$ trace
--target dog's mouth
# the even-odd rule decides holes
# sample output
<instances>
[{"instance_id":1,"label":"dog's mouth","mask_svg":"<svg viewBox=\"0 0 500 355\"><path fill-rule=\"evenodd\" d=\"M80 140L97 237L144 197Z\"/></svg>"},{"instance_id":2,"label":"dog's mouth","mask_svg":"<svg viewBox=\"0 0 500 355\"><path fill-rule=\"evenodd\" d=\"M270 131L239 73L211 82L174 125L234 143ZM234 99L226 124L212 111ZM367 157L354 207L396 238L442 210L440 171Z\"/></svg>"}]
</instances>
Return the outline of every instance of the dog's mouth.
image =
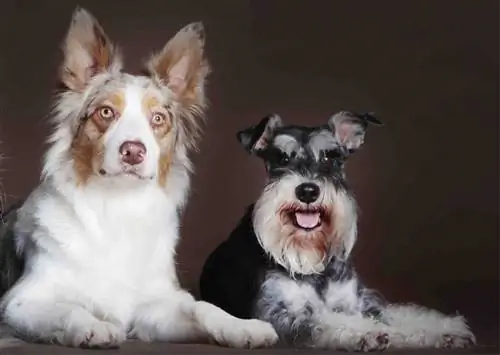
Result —
<instances>
[{"instance_id":1,"label":"dog's mouth","mask_svg":"<svg viewBox=\"0 0 500 355\"><path fill-rule=\"evenodd\" d=\"M144 176L135 171L131 169L125 169L121 171L116 173L112 173L103 169L100 169L98 174L104 177L117 177L122 176L135 178L141 180L150 180L154 178L150 176Z\"/></svg>"},{"instance_id":2,"label":"dog's mouth","mask_svg":"<svg viewBox=\"0 0 500 355\"><path fill-rule=\"evenodd\" d=\"M295 227L306 231L310 231L315 229L321 226L325 222L326 210L324 207L303 207L293 206L284 209L287 218Z\"/></svg>"},{"instance_id":3,"label":"dog's mouth","mask_svg":"<svg viewBox=\"0 0 500 355\"><path fill-rule=\"evenodd\" d=\"M306 230L310 230L320 226L322 221L321 214L319 211L302 210L298 210L294 212L293 211L293 215L296 226Z\"/></svg>"}]
</instances>

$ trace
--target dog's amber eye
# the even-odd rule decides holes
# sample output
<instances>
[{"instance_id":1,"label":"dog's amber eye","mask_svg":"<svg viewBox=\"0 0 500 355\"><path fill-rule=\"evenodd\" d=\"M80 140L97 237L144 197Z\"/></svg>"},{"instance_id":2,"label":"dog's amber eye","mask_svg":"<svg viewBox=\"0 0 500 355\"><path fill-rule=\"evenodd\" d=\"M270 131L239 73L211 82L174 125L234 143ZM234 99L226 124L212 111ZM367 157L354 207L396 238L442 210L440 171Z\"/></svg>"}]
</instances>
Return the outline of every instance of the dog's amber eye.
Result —
<instances>
[{"instance_id":1,"label":"dog's amber eye","mask_svg":"<svg viewBox=\"0 0 500 355\"><path fill-rule=\"evenodd\" d=\"M164 114L160 113L156 113L152 116L151 121L151 123L153 126L157 126L161 125L166 121L166 117Z\"/></svg>"},{"instance_id":2,"label":"dog's amber eye","mask_svg":"<svg viewBox=\"0 0 500 355\"><path fill-rule=\"evenodd\" d=\"M100 117L106 120L110 120L114 118L115 117L115 113L113 109L108 106L104 106L100 108L99 109L99 113Z\"/></svg>"},{"instance_id":3,"label":"dog's amber eye","mask_svg":"<svg viewBox=\"0 0 500 355\"><path fill-rule=\"evenodd\" d=\"M98 109L98 113L101 118L105 120L110 120L114 119L115 115L115 113L113 109L108 106L103 106Z\"/></svg>"}]
</instances>

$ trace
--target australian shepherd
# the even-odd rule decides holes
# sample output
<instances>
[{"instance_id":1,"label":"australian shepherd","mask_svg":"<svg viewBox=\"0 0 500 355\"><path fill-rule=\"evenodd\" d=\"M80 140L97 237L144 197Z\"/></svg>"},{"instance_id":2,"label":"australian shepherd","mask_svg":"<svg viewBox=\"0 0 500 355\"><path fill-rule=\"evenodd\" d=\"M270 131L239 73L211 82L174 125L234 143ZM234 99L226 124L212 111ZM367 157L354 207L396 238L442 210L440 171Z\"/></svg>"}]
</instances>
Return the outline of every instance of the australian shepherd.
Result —
<instances>
[{"instance_id":1,"label":"australian shepherd","mask_svg":"<svg viewBox=\"0 0 500 355\"><path fill-rule=\"evenodd\" d=\"M12 246L11 260L18 260L3 266L13 269L7 283L1 304L4 321L25 339L77 347L115 347L130 337L145 341L200 342L210 341L231 347L256 347L272 345L277 341L277 335L270 323L236 318L209 303L197 301L180 287L176 274L175 251L179 236L179 219L187 198L192 168L188 153L196 147L206 104L204 86L209 67L204 55L204 31L201 23L193 23L180 30L147 64L144 76L124 73L119 50L110 40L94 17L79 7L74 13L63 47L64 58L59 75L61 91L55 102L53 117L54 129L49 139L50 146L45 156L40 184L12 216L12 233L6 233L2 245Z\"/></svg>"}]
</instances>

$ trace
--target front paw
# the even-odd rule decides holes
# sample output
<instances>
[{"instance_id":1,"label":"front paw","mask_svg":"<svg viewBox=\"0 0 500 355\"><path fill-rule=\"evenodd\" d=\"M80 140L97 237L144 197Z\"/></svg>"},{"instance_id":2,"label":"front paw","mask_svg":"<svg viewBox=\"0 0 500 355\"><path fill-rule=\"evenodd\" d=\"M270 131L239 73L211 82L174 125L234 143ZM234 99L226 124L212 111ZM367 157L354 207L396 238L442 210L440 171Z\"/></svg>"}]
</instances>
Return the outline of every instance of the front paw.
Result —
<instances>
[{"instance_id":1,"label":"front paw","mask_svg":"<svg viewBox=\"0 0 500 355\"><path fill-rule=\"evenodd\" d=\"M389 346L390 342L389 335L384 332L370 332L361 337L361 338L357 344L355 351L365 352L378 351L382 351L386 350Z\"/></svg>"},{"instance_id":2,"label":"front paw","mask_svg":"<svg viewBox=\"0 0 500 355\"><path fill-rule=\"evenodd\" d=\"M112 323L103 321L96 320L87 324L71 327L56 334L54 341L62 345L72 347L95 348L116 348L126 339L126 335L124 331Z\"/></svg>"},{"instance_id":3,"label":"front paw","mask_svg":"<svg viewBox=\"0 0 500 355\"><path fill-rule=\"evenodd\" d=\"M476 341L474 335L470 334L466 335L446 334L442 336L440 347L447 349L469 348L475 345Z\"/></svg>"},{"instance_id":4,"label":"front paw","mask_svg":"<svg viewBox=\"0 0 500 355\"><path fill-rule=\"evenodd\" d=\"M217 344L237 348L251 348L268 347L276 344L278 340L278 336L271 324L266 322L255 319L246 320L242 319L233 319L211 332L211 340Z\"/></svg>"},{"instance_id":5,"label":"front paw","mask_svg":"<svg viewBox=\"0 0 500 355\"><path fill-rule=\"evenodd\" d=\"M153 341L154 338L152 329L149 327L134 325L129 331L127 334L127 338L130 339L139 340L143 342L149 342Z\"/></svg>"}]
</instances>

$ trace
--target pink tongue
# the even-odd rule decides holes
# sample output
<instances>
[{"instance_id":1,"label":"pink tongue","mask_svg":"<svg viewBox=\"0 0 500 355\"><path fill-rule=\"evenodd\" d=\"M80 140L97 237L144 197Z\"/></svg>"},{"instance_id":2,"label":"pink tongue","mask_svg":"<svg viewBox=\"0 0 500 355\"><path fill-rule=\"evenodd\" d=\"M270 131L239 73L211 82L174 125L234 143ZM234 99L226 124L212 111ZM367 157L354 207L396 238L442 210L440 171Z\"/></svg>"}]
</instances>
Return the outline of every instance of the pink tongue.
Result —
<instances>
[{"instance_id":1,"label":"pink tongue","mask_svg":"<svg viewBox=\"0 0 500 355\"><path fill-rule=\"evenodd\" d=\"M296 212L295 215L296 220L298 225L303 228L313 228L317 226L320 222L320 213L308 213Z\"/></svg>"}]
</instances>

